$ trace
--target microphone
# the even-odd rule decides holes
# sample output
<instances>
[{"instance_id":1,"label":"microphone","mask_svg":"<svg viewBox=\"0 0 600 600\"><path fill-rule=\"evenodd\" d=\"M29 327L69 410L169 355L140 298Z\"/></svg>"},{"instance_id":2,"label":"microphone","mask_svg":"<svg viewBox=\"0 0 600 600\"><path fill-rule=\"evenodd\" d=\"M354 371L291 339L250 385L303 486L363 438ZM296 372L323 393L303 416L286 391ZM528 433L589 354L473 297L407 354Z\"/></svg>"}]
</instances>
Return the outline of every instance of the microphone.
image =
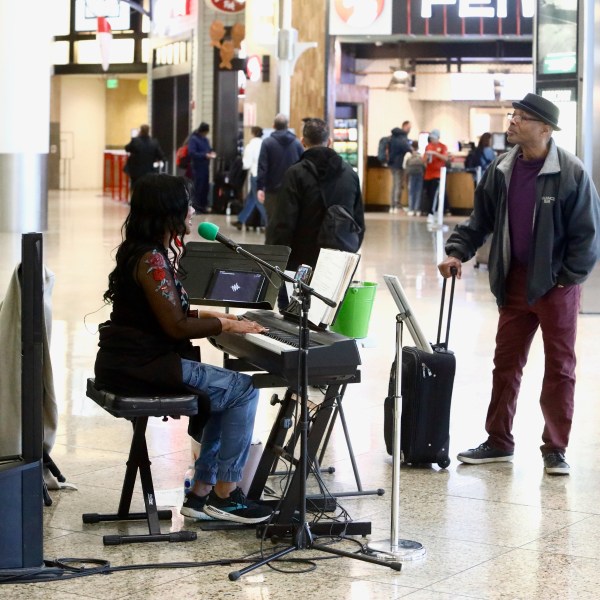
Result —
<instances>
[{"instance_id":1,"label":"microphone","mask_svg":"<svg viewBox=\"0 0 600 600\"><path fill-rule=\"evenodd\" d=\"M235 252L241 246L219 232L219 228L216 224L208 222L201 222L198 227L198 232L201 237L207 240L211 241L215 240L225 245Z\"/></svg>"}]
</instances>

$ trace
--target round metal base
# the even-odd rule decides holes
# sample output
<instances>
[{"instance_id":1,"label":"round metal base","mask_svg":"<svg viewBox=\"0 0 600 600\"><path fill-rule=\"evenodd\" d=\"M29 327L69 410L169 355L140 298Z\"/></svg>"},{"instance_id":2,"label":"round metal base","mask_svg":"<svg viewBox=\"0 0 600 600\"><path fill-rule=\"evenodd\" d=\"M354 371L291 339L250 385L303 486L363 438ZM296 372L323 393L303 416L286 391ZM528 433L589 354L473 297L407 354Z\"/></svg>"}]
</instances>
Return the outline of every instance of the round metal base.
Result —
<instances>
[{"instance_id":1,"label":"round metal base","mask_svg":"<svg viewBox=\"0 0 600 600\"><path fill-rule=\"evenodd\" d=\"M415 541L402 539L394 543L390 540L369 543L367 546L367 551L379 559L393 561L410 561L419 560L425 557L426 551L422 544Z\"/></svg>"}]
</instances>

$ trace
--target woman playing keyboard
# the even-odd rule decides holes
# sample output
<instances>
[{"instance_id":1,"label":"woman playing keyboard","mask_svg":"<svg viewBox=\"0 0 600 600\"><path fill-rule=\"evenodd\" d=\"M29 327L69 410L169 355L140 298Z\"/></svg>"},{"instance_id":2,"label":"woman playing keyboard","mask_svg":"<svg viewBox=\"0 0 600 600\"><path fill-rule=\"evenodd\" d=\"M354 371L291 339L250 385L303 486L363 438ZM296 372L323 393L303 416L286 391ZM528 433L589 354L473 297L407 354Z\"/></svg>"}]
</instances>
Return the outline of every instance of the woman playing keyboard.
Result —
<instances>
[{"instance_id":1,"label":"woman playing keyboard","mask_svg":"<svg viewBox=\"0 0 600 600\"><path fill-rule=\"evenodd\" d=\"M190 311L188 297L178 277L179 261L184 251L184 237L189 234L194 210L191 206L191 192L187 179L164 174L149 174L139 179L133 188L129 213L122 228L123 240L116 253L116 265L108 278L108 288L104 295L105 301L112 304L110 319L99 327L100 341L95 366L96 383L101 387L121 394L144 395L202 392L210 398L210 412L203 427L190 428L194 438L201 443L201 452L195 463L194 483L183 504L181 513L187 517L202 519L215 518L243 523L256 523L266 520L272 512L268 507L247 500L237 484L242 479L242 470L248 457L259 393L253 386L250 376L200 362L199 348L189 340L219 335L223 331L242 334L263 332L264 328L253 321L239 320L234 315L208 311Z\"/></svg>"}]
</instances>

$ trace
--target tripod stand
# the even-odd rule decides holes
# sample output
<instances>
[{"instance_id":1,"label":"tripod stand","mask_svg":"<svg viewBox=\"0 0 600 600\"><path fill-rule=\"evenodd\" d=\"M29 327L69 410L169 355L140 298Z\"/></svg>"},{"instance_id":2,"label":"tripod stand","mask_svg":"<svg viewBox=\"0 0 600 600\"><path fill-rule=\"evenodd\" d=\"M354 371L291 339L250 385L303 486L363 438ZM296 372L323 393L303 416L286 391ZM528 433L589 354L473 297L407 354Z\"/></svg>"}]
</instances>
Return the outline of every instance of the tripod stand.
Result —
<instances>
[{"instance_id":1,"label":"tripod stand","mask_svg":"<svg viewBox=\"0 0 600 600\"><path fill-rule=\"evenodd\" d=\"M300 418L299 422L300 436L300 452L299 467L300 471L299 502L299 523L293 529L293 543L288 547L261 559L243 569L229 573L229 580L235 581L252 570L279 559L297 550L318 550L322 552L388 567L397 571L401 570L401 563L385 561L372 557L353 553L314 543L309 524L306 519L306 481L308 473L308 448L307 444L309 423L308 416L308 367L307 360L309 344L310 331L308 323L308 316L312 294L330 306L335 306L334 302L323 297L301 281L293 280L295 292L299 300L300 310L299 345L298 378L298 390L300 397Z\"/></svg>"}]
</instances>

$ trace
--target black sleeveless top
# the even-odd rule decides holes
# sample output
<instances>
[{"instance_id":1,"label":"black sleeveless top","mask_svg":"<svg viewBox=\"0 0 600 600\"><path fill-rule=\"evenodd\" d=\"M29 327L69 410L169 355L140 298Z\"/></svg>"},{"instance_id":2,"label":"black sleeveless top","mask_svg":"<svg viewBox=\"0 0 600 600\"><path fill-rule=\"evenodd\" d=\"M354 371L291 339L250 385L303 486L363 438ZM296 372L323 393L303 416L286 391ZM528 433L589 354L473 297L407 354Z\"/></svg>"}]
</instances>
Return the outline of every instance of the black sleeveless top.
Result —
<instances>
[{"instance_id":1,"label":"black sleeveless top","mask_svg":"<svg viewBox=\"0 0 600 600\"><path fill-rule=\"evenodd\" d=\"M181 358L200 361L200 350L188 340L176 340L167 336L160 326L143 291L134 278L138 263L144 253L155 250L167 257L163 248L145 248L131 258L121 274L113 302L113 309L109 320L99 326L99 349L95 364L96 387L120 394L149 395L189 392L182 382ZM171 265L170 269L185 315L189 307L189 298ZM216 320L215 335L220 334L220 323Z\"/></svg>"}]
</instances>

